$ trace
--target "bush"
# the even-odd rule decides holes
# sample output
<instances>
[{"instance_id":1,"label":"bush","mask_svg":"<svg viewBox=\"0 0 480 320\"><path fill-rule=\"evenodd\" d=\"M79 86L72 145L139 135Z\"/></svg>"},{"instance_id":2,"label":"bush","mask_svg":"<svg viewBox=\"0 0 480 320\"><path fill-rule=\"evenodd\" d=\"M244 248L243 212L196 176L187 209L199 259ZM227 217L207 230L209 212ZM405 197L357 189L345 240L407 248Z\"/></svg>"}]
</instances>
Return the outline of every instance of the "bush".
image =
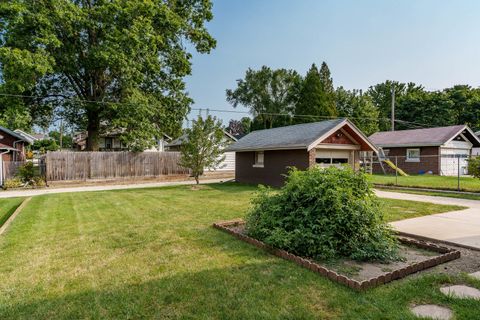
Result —
<instances>
[{"instance_id":1,"label":"bush","mask_svg":"<svg viewBox=\"0 0 480 320\"><path fill-rule=\"evenodd\" d=\"M277 192L263 186L253 201L253 206L246 218L246 230L249 235L272 246L284 249L298 255L318 259L331 259L343 257L364 261L371 260L387 261L397 259L397 242L391 230L384 221L378 202L364 174L346 167L341 169L333 167L327 169L313 168L306 171L291 170L285 186Z\"/></svg>"},{"instance_id":2,"label":"bush","mask_svg":"<svg viewBox=\"0 0 480 320\"><path fill-rule=\"evenodd\" d=\"M476 178L480 178L480 156L478 156L474 158L470 158L468 161L468 173Z\"/></svg>"},{"instance_id":3,"label":"bush","mask_svg":"<svg viewBox=\"0 0 480 320\"><path fill-rule=\"evenodd\" d=\"M32 162L26 162L26 163L18 168L18 171L16 176L23 182L29 184L27 183L31 183L34 179L36 175L34 166Z\"/></svg>"},{"instance_id":4,"label":"bush","mask_svg":"<svg viewBox=\"0 0 480 320\"><path fill-rule=\"evenodd\" d=\"M20 186L24 186L25 187L29 186L36 187L41 187L46 186L45 180L40 176L39 175L37 171L32 162L28 162L18 168L18 171L16 175L16 180L20 181ZM4 188L8 188L5 185Z\"/></svg>"},{"instance_id":5,"label":"bush","mask_svg":"<svg viewBox=\"0 0 480 320\"><path fill-rule=\"evenodd\" d=\"M4 189L18 188L22 186L22 182L21 180L17 178L12 178L14 179L6 179L3 186Z\"/></svg>"}]
</instances>

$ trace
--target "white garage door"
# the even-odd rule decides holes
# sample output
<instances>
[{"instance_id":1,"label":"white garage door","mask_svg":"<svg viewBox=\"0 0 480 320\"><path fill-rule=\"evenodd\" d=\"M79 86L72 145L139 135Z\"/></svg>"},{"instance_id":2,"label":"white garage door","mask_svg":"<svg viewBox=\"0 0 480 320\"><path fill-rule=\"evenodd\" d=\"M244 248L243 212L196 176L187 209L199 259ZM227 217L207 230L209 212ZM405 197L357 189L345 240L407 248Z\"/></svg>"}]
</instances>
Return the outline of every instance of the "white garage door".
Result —
<instances>
[{"instance_id":1,"label":"white garage door","mask_svg":"<svg viewBox=\"0 0 480 320\"><path fill-rule=\"evenodd\" d=\"M351 155L351 151L347 150L316 150L316 163L321 167L326 167L335 166L340 167L343 165L352 163Z\"/></svg>"},{"instance_id":2,"label":"white garage door","mask_svg":"<svg viewBox=\"0 0 480 320\"><path fill-rule=\"evenodd\" d=\"M469 155L470 149L441 149L441 175L450 176L458 176L458 169L460 166L460 175L464 175L468 174L467 167L468 169L468 164L467 160Z\"/></svg>"}]
</instances>

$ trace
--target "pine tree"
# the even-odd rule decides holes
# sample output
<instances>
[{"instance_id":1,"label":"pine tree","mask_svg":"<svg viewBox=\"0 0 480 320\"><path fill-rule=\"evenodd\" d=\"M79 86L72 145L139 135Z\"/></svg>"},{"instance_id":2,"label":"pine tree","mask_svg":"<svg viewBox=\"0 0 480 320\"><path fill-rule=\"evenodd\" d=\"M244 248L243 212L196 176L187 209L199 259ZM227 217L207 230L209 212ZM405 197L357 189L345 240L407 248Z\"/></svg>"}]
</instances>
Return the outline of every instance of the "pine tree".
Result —
<instances>
[{"instance_id":1,"label":"pine tree","mask_svg":"<svg viewBox=\"0 0 480 320\"><path fill-rule=\"evenodd\" d=\"M336 117L337 113L335 99L335 90L333 85L333 81L328 65L324 61L321 66L319 74L323 96L322 100L323 108L327 112L330 117Z\"/></svg>"},{"instance_id":2,"label":"pine tree","mask_svg":"<svg viewBox=\"0 0 480 320\"><path fill-rule=\"evenodd\" d=\"M303 81L302 87L300 91L299 98L295 110L295 123L301 123L319 121L337 116L335 105L335 90L332 96L330 93L333 88L333 83L330 77L328 67L324 70L324 74L326 80L322 85L322 76L315 64L312 64ZM328 93L324 91L324 87L328 89Z\"/></svg>"},{"instance_id":3,"label":"pine tree","mask_svg":"<svg viewBox=\"0 0 480 320\"><path fill-rule=\"evenodd\" d=\"M294 119L296 123L301 123L317 121L318 118L312 117L306 117L302 115L319 115L318 109L321 106L322 94L320 78L318 70L315 64L312 64L303 81L302 87L300 91L299 98L295 108L295 113L296 117Z\"/></svg>"}]
</instances>

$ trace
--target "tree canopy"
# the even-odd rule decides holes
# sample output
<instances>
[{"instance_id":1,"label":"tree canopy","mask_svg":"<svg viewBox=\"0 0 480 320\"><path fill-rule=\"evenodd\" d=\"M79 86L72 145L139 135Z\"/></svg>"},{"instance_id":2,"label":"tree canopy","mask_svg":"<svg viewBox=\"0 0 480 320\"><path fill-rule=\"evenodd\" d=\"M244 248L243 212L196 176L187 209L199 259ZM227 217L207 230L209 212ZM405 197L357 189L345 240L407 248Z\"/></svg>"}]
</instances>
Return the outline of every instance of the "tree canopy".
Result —
<instances>
[{"instance_id":1,"label":"tree canopy","mask_svg":"<svg viewBox=\"0 0 480 320\"><path fill-rule=\"evenodd\" d=\"M195 120L192 121L192 127L185 130L186 139L181 147L181 152L182 156L179 164L190 169L192 175L195 179L197 184L199 183L199 176L202 175L205 169L212 169L218 166L226 158L223 154L226 143L225 134L223 130L221 121L209 115L204 119L200 116Z\"/></svg>"},{"instance_id":2,"label":"tree canopy","mask_svg":"<svg viewBox=\"0 0 480 320\"><path fill-rule=\"evenodd\" d=\"M259 123L263 129L286 125L290 123L290 115L294 112L295 104L298 98L298 89L301 82L301 78L297 72L292 70L282 69L273 70L269 67L263 66L259 71L247 69L244 79L237 80L237 86L235 90L229 89L226 90L227 101L235 107L242 105L250 109L251 114L254 116L254 122Z\"/></svg>"},{"instance_id":3,"label":"tree canopy","mask_svg":"<svg viewBox=\"0 0 480 320\"><path fill-rule=\"evenodd\" d=\"M191 100L186 93L183 78L191 72L191 54L187 48L192 48L201 53L208 53L215 45L215 41L206 29L205 22L212 19L212 3L208 0L175 1L144 0L114 0L110 1L92 0L13 0L0 3L0 63L5 92L23 96L19 102L26 106L34 106L43 116L54 110L75 125L88 130L87 150L98 150L99 131L101 125L124 129L123 143L143 149L153 142L152 137L165 133L178 136L184 118L189 111Z\"/></svg>"}]
</instances>

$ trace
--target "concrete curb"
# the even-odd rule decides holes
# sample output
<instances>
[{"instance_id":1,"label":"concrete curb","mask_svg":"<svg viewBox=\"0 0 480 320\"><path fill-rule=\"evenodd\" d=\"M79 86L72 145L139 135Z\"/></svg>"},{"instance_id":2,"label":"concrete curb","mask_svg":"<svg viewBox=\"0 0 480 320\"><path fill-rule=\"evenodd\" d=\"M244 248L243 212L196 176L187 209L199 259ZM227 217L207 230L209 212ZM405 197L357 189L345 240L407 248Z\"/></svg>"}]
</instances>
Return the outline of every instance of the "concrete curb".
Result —
<instances>
[{"instance_id":1,"label":"concrete curb","mask_svg":"<svg viewBox=\"0 0 480 320\"><path fill-rule=\"evenodd\" d=\"M16 217L23 209L28 203L32 198L33 197L29 197L25 199L24 199L22 203L18 206L14 212L0 228L0 235L1 235L6 231L9 226L13 221Z\"/></svg>"},{"instance_id":2,"label":"concrete curb","mask_svg":"<svg viewBox=\"0 0 480 320\"><path fill-rule=\"evenodd\" d=\"M430 188L412 187L400 186L381 184L374 184L374 187L379 189L402 190L413 191L434 192L447 194L462 195L469 195L480 196L480 192L479 192L457 191L448 189L438 189Z\"/></svg>"}]
</instances>

